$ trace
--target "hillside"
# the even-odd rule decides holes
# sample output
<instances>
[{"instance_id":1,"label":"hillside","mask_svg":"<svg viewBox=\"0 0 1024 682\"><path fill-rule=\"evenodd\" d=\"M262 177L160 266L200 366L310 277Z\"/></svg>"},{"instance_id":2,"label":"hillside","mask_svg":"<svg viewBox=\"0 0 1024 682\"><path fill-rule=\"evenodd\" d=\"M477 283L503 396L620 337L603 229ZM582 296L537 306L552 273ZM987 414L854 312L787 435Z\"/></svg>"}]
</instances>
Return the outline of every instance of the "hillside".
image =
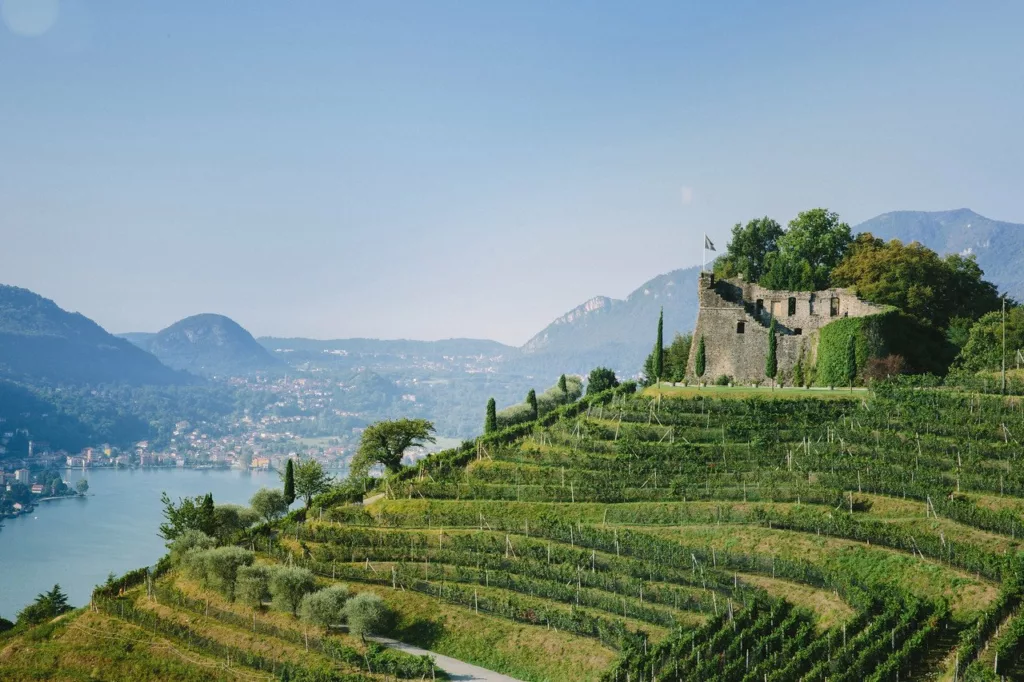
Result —
<instances>
[{"instance_id":1,"label":"hillside","mask_svg":"<svg viewBox=\"0 0 1024 682\"><path fill-rule=\"evenodd\" d=\"M110 334L84 315L63 310L52 301L22 288L0 285L0 377L41 384L122 383L134 385L160 385L188 383L188 377L165 366L155 357L127 341Z\"/></svg>"},{"instance_id":2,"label":"hillside","mask_svg":"<svg viewBox=\"0 0 1024 682\"><path fill-rule=\"evenodd\" d=\"M200 314L183 319L155 334L134 333L122 335L128 340L151 353L167 366L201 376L229 376L271 371L283 369L284 365L259 343L245 329L229 318L214 314Z\"/></svg>"},{"instance_id":3,"label":"hillside","mask_svg":"<svg viewBox=\"0 0 1024 682\"><path fill-rule=\"evenodd\" d=\"M968 209L930 212L914 211L899 211L882 214L854 227L853 232L870 232L885 239L899 239L904 242L917 241L941 254L956 253L976 255L979 264L985 272L986 278L1018 300L1024 299L1024 270L1019 266L1024 260L1024 225L989 219Z\"/></svg>"},{"instance_id":4,"label":"hillside","mask_svg":"<svg viewBox=\"0 0 1024 682\"><path fill-rule=\"evenodd\" d=\"M132 573L95 592L91 608L46 626L0 635L0 666L26 678L44 677L57 669L84 677L98 660L113 674L131 666L135 680L202 679L201 667L230 658L236 674L297 680L431 679L430 663L366 645L344 629L323 627L322 617L303 606L302 595L330 588L347 596L375 593L395 615L378 630L396 639L521 679L557 682L648 680L744 682L1021 679L1024 669L1023 474L1010 464L1019 445L1005 434L1024 431L1020 407L995 396L887 387L874 393L665 388L636 396L626 389L585 398L529 422L427 458L382 482L368 505L323 499L271 527L257 526L220 548L189 556L190 538L150 572ZM111 642L126 639L149 644L126 650ZM969 451L948 446L970 441ZM353 617L347 609L333 623Z\"/></svg>"}]
</instances>

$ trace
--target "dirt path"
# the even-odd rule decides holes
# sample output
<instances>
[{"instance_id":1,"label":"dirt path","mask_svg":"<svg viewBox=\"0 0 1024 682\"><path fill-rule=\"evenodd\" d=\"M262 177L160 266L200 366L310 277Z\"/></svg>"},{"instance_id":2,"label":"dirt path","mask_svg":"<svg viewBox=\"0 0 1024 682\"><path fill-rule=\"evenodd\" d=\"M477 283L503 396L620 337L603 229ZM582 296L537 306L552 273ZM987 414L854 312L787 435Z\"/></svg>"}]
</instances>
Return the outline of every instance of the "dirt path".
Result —
<instances>
[{"instance_id":1,"label":"dirt path","mask_svg":"<svg viewBox=\"0 0 1024 682\"><path fill-rule=\"evenodd\" d=\"M504 675L448 657L391 639L380 637L367 637L386 646L417 656L428 655L435 658L437 666L448 674L451 680L459 682L521 682L514 678Z\"/></svg>"}]
</instances>

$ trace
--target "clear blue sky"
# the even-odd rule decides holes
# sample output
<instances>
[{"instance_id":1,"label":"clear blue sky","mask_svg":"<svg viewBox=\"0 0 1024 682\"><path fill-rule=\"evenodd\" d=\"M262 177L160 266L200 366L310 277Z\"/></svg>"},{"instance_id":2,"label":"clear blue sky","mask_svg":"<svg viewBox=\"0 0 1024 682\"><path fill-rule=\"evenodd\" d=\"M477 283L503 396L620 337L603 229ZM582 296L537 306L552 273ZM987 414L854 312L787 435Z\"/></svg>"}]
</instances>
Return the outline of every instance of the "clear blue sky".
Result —
<instances>
[{"instance_id":1,"label":"clear blue sky","mask_svg":"<svg viewBox=\"0 0 1024 682\"><path fill-rule=\"evenodd\" d=\"M410 337L475 336L521 344L553 318L596 294L620 297L658 273L699 263L703 230L723 246L732 223L767 213L784 223L804 207L828 206L853 224L889 210L971 208L992 218L1024 222L1024 55L1022 2L576 2L558 1L176 2L0 0L0 231L3 247L0 282L28 287L117 331L156 330L192 313L228 314L258 335Z\"/></svg>"}]
</instances>

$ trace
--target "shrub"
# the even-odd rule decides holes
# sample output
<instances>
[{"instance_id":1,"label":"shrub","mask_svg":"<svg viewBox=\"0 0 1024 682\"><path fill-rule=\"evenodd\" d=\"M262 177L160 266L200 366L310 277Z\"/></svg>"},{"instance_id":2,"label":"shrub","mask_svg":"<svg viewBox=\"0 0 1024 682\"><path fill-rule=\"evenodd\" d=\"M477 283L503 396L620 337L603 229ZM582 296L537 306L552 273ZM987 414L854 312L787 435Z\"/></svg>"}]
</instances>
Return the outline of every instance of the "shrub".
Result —
<instances>
[{"instance_id":1,"label":"shrub","mask_svg":"<svg viewBox=\"0 0 1024 682\"><path fill-rule=\"evenodd\" d=\"M215 506L214 513L217 537L222 540L226 540L238 532L246 529L260 520L260 515L251 508L238 505L226 504Z\"/></svg>"},{"instance_id":2,"label":"shrub","mask_svg":"<svg viewBox=\"0 0 1024 682\"><path fill-rule=\"evenodd\" d=\"M884 357L869 359L864 370L864 375L866 379L875 381L884 380L889 378L907 373L908 368L903 356L891 354Z\"/></svg>"},{"instance_id":3,"label":"shrub","mask_svg":"<svg viewBox=\"0 0 1024 682\"><path fill-rule=\"evenodd\" d=\"M727 386L732 383L732 378L728 375L723 374L718 376L715 380L715 385L720 386Z\"/></svg>"},{"instance_id":4,"label":"shrub","mask_svg":"<svg viewBox=\"0 0 1024 682\"><path fill-rule=\"evenodd\" d=\"M619 386L619 382L613 370L605 367L597 367L590 372L587 384L587 395L593 395L615 387Z\"/></svg>"},{"instance_id":5,"label":"shrub","mask_svg":"<svg viewBox=\"0 0 1024 682\"><path fill-rule=\"evenodd\" d=\"M271 572L270 566L262 565L241 566L237 574L235 586L235 600L253 608L260 608L264 601L269 600L271 596L269 587Z\"/></svg>"},{"instance_id":6,"label":"shrub","mask_svg":"<svg viewBox=\"0 0 1024 682\"><path fill-rule=\"evenodd\" d=\"M189 552L196 551L201 551L211 549L216 546L216 542L213 538L198 530L187 530L173 540L170 545L170 556L172 565L180 565L184 561L185 557Z\"/></svg>"},{"instance_id":7,"label":"shrub","mask_svg":"<svg viewBox=\"0 0 1024 682\"><path fill-rule=\"evenodd\" d=\"M302 600L300 607L301 616L304 621L325 628L342 623L344 619L344 609L349 596L349 591L347 586L340 584L336 584L306 595Z\"/></svg>"},{"instance_id":8,"label":"shrub","mask_svg":"<svg viewBox=\"0 0 1024 682\"><path fill-rule=\"evenodd\" d=\"M278 567L271 572L269 583L270 593L273 605L276 609L297 615L297 611L303 597L315 589L315 579L313 573L307 569L296 567Z\"/></svg>"},{"instance_id":9,"label":"shrub","mask_svg":"<svg viewBox=\"0 0 1024 682\"><path fill-rule=\"evenodd\" d=\"M394 616L391 610L377 594L365 592L356 595L345 604L344 612L351 634L361 635L386 634L393 626Z\"/></svg>"}]
</instances>

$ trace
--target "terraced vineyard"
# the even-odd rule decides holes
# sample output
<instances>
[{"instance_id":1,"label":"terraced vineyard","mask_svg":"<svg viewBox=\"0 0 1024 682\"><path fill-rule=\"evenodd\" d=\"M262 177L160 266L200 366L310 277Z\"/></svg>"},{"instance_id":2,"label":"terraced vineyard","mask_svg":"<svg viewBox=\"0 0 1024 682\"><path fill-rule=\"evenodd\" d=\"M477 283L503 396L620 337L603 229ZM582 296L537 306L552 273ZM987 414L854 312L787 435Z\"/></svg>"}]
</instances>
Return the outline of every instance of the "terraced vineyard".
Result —
<instances>
[{"instance_id":1,"label":"terraced vineyard","mask_svg":"<svg viewBox=\"0 0 1024 682\"><path fill-rule=\"evenodd\" d=\"M320 505L237 539L250 563L308 569L320 588L340 583L381 596L397 615L394 638L524 680L647 682L675 680L779 681L1024 679L1021 559L1024 474L1020 461L1024 400L953 392L884 387L872 392L727 398L725 392L671 398L613 390L428 458L380 481L365 503ZM0 670L28 679L62 672L68 679L108 679L95 671L116 670L112 679L388 680L444 677L432 663L332 629L324 631L260 601L247 604L166 559L154 571L140 570L97 591L90 607L0 646Z\"/></svg>"},{"instance_id":2,"label":"terraced vineyard","mask_svg":"<svg viewBox=\"0 0 1024 682\"><path fill-rule=\"evenodd\" d=\"M840 399L773 399L667 398L607 394L560 409L559 413L430 458L383 483L386 496L368 505L328 508L317 521L289 524L271 550L280 558L290 556L325 578L375 585L384 593L419 594L456 609L569 634L582 645L614 651L614 664L586 675L606 680L858 680L1019 678L1023 676L1020 568L1024 479L1018 435L1024 434L1024 402L949 392L889 388ZM551 679L551 671L527 668L506 671L531 679Z\"/></svg>"}]
</instances>

